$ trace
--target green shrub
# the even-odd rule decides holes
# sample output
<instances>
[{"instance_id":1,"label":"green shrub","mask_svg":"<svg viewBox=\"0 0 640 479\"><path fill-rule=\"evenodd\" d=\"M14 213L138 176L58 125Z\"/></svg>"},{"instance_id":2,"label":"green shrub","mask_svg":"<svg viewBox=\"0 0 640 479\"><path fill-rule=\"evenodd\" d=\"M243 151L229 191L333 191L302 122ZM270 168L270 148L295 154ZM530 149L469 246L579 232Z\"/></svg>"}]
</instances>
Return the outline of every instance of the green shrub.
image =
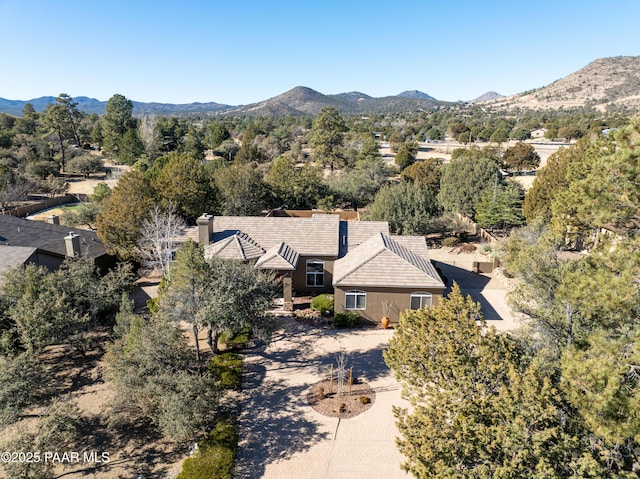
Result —
<instances>
[{"instance_id":1,"label":"green shrub","mask_svg":"<svg viewBox=\"0 0 640 479\"><path fill-rule=\"evenodd\" d=\"M369 397L367 396L359 396L359 400L361 404L365 405L370 403L371 401Z\"/></svg>"},{"instance_id":2,"label":"green shrub","mask_svg":"<svg viewBox=\"0 0 640 479\"><path fill-rule=\"evenodd\" d=\"M340 313L336 313L333 322L334 327L339 328L344 328L353 327L357 325L360 321L360 317L357 313L353 312L344 312Z\"/></svg>"},{"instance_id":3,"label":"green shrub","mask_svg":"<svg viewBox=\"0 0 640 479\"><path fill-rule=\"evenodd\" d=\"M334 309L334 296L331 294L322 294L315 297L311 302L310 306L312 310L317 311L326 316L330 316L333 315Z\"/></svg>"},{"instance_id":4,"label":"green shrub","mask_svg":"<svg viewBox=\"0 0 640 479\"><path fill-rule=\"evenodd\" d=\"M443 247L450 247L454 246L460 242L460 239L456 237L447 237L443 239L441 243Z\"/></svg>"},{"instance_id":5,"label":"green shrub","mask_svg":"<svg viewBox=\"0 0 640 479\"><path fill-rule=\"evenodd\" d=\"M213 378L220 382L220 386L224 389L241 391L242 365L242 356L234 353L223 353L213 358L209 363L208 367Z\"/></svg>"},{"instance_id":6,"label":"green shrub","mask_svg":"<svg viewBox=\"0 0 640 479\"><path fill-rule=\"evenodd\" d=\"M221 343L225 345L227 349L240 349L245 348L251 335L251 327L244 327L239 331L235 331L229 330L222 332L219 339Z\"/></svg>"},{"instance_id":7,"label":"green shrub","mask_svg":"<svg viewBox=\"0 0 640 479\"><path fill-rule=\"evenodd\" d=\"M234 467L234 463L237 450L238 434L234 417L218 421L214 430L209 433L206 438L200 441L198 450L193 457L186 459L183 464L182 470L176 479L231 479Z\"/></svg>"}]
</instances>

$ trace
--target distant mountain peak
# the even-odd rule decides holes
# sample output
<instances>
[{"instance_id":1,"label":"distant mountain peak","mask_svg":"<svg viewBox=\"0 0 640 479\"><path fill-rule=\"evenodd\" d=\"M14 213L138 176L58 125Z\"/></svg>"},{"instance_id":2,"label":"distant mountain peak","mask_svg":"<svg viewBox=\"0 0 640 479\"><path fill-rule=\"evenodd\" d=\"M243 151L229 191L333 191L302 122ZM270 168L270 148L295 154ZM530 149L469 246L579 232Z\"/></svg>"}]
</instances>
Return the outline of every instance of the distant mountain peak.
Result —
<instances>
[{"instance_id":1,"label":"distant mountain peak","mask_svg":"<svg viewBox=\"0 0 640 479\"><path fill-rule=\"evenodd\" d=\"M373 98L365 93L354 91L351 92L349 92L332 95L331 96L351 101L361 101Z\"/></svg>"},{"instance_id":2,"label":"distant mountain peak","mask_svg":"<svg viewBox=\"0 0 640 479\"><path fill-rule=\"evenodd\" d=\"M485 93L474 99L469 101L469 103L478 103L482 102L489 101L501 98L504 98L505 96L498 93L494 91L489 91Z\"/></svg>"},{"instance_id":3,"label":"distant mountain peak","mask_svg":"<svg viewBox=\"0 0 640 479\"><path fill-rule=\"evenodd\" d=\"M418 99L432 100L436 100L436 99L429 95L423 92L416 90L406 90L408 91L404 91L396 96L403 98Z\"/></svg>"}]
</instances>

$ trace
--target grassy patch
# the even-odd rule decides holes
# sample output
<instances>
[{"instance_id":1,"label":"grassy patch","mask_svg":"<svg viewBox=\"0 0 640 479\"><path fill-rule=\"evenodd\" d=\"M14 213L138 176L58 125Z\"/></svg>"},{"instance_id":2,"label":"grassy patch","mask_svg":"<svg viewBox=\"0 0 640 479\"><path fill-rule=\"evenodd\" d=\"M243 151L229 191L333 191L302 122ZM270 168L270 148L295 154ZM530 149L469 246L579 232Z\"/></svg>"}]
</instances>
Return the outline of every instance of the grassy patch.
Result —
<instances>
[{"instance_id":1,"label":"grassy patch","mask_svg":"<svg viewBox=\"0 0 640 479\"><path fill-rule=\"evenodd\" d=\"M183 464L182 470L176 479L231 479L237 451L238 433L235 417L228 417L218 421L215 428L199 444L199 448L193 457L186 459Z\"/></svg>"},{"instance_id":2,"label":"grassy patch","mask_svg":"<svg viewBox=\"0 0 640 479\"><path fill-rule=\"evenodd\" d=\"M210 372L215 379L220 382L220 386L224 389L241 391L242 365L242 356L234 353L223 353L213 358L209 363L208 367Z\"/></svg>"}]
</instances>

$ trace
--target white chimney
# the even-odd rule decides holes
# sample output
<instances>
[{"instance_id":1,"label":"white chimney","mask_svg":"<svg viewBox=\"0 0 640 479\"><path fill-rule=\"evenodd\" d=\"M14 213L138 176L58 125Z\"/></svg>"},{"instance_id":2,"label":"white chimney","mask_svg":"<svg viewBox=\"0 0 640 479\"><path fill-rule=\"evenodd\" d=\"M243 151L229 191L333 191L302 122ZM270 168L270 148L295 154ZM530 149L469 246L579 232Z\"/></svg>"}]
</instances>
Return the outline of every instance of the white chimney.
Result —
<instances>
[{"instance_id":1,"label":"white chimney","mask_svg":"<svg viewBox=\"0 0 640 479\"><path fill-rule=\"evenodd\" d=\"M80 235L76 234L72 231L69 235L65 237L66 253L66 257L81 257L80 240Z\"/></svg>"}]
</instances>

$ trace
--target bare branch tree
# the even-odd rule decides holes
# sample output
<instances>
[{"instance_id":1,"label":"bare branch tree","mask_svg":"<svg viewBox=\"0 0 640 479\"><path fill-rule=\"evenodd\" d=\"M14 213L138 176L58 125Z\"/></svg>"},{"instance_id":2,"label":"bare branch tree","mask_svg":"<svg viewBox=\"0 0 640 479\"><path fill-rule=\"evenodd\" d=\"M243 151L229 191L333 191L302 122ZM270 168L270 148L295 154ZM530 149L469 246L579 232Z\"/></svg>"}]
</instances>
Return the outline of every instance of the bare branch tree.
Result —
<instances>
[{"instance_id":1,"label":"bare branch tree","mask_svg":"<svg viewBox=\"0 0 640 479\"><path fill-rule=\"evenodd\" d=\"M19 202L27 199L29 193L33 188L34 186L32 182L22 178L18 178L13 182L6 181L4 184L0 184L0 210L10 209Z\"/></svg>"},{"instance_id":2,"label":"bare branch tree","mask_svg":"<svg viewBox=\"0 0 640 479\"><path fill-rule=\"evenodd\" d=\"M175 251L178 249L177 238L183 234L186 225L184 221L177 213L173 204L169 204L169 206L164 210L157 205L155 205L150 217L144 221L141 231L141 238L138 242L137 246L137 250L142 259L143 270L147 273L154 271L160 272L165 278L170 279L170 267Z\"/></svg>"},{"instance_id":3,"label":"bare branch tree","mask_svg":"<svg viewBox=\"0 0 640 479\"><path fill-rule=\"evenodd\" d=\"M347 356L344 352L340 352L336 357L337 365L335 369L336 376L337 390L337 394L340 396L344 395L344 389L345 383L347 379L348 368L346 366L346 362Z\"/></svg>"}]
</instances>

